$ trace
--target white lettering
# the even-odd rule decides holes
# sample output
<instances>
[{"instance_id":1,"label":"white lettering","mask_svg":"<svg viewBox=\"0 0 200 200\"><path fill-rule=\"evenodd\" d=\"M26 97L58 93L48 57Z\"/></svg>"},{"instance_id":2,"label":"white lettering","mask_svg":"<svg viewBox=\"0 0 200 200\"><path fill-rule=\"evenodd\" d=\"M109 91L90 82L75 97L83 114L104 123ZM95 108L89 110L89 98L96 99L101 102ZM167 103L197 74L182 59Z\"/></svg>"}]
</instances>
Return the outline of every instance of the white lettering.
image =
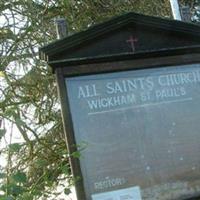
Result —
<instances>
[{"instance_id":1,"label":"white lettering","mask_svg":"<svg viewBox=\"0 0 200 200\"><path fill-rule=\"evenodd\" d=\"M86 93L85 95L83 88L80 86L78 90L78 98L85 98L86 97Z\"/></svg>"},{"instance_id":2,"label":"white lettering","mask_svg":"<svg viewBox=\"0 0 200 200\"><path fill-rule=\"evenodd\" d=\"M110 108L123 105L127 105L134 104L136 103L136 99L134 94L132 94L130 95L115 96L111 97L101 98L89 100L87 102L90 109L91 110L93 110L105 108Z\"/></svg>"}]
</instances>

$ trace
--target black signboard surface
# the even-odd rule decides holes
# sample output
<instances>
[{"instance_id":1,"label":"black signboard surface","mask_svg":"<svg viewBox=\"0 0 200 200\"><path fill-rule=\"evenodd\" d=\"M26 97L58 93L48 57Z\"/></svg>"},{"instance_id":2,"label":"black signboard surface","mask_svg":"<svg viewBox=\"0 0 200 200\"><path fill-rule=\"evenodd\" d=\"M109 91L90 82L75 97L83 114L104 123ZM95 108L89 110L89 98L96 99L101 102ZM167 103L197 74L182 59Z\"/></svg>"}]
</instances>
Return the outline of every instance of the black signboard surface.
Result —
<instances>
[{"instance_id":1,"label":"black signboard surface","mask_svg":"<svg viewBox=\"0 0 200 200\"><path fill-rule=\"evenodd\" d=\"M76 143L81 150L81 155L80 162L83 178L86 196L88 200L119 200L124 199L135 200L144 199L153 200L180 199L189 195L200 193L200 158L199 154L200 150L200 68L199 64L185 65L126 71L65 78L73 124ZM119 190L119 194L115 193Z\"/></svg>"}]
</instances>

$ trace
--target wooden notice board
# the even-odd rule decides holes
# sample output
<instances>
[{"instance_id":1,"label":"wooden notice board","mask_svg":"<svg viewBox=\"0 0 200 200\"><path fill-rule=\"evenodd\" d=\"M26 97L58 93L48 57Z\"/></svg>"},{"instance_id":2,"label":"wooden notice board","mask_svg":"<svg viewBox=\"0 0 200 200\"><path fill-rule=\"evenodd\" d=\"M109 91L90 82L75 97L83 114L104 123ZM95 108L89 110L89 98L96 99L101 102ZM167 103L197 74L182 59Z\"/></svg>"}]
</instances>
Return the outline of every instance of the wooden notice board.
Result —
<instances>
[{"instance_id":1,"label":"wooden notice board","mask_svg":"<svg viewBox=\"0 0 200 200\"><path fill-rule=\"evenodd\" d=\"M61 102L64 127L71 162L72 172L76 180L75 184L78 200L187 200L200 198L200 97L200 27L192 24L146 16L133 13L128 13L93 27L85 31L70 36L41 48L40 57L49 63L57 77L58 90ZM80 159L76 155L76 151L80 151Z\"/></svg>"}]
</instances>

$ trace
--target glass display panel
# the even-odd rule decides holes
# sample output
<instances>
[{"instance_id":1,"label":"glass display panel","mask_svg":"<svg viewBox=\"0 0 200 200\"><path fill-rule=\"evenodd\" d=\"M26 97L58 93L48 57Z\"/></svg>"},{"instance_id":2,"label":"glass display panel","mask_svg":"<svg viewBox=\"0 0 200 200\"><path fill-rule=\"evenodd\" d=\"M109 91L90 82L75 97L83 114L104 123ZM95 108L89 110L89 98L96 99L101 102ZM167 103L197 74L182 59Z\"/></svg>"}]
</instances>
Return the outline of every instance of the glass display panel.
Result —
<instances>
[{"instance_id":1,"label":"glass display panel","mask_svg":"<svg viewBox=\"0 0 200 200\"><path fill-rule=\"evenodd\" d=\"M141 199L156 200L178 199L200 193L200 84L200 64L188 65L165 67L109 73L66 78L66 84L72 118L75 137L76 142L81 151L80 164L83 177L86 195L88 200L113 200L111 194L113 190L113 196L121 193L116 191L129 191L128 188L137 188L135 195L141 195ZM129 192L127 198L115 197L115 198L132 200ZM104 193L111 196L107 197Z\"/></svg>"}]
</instances>

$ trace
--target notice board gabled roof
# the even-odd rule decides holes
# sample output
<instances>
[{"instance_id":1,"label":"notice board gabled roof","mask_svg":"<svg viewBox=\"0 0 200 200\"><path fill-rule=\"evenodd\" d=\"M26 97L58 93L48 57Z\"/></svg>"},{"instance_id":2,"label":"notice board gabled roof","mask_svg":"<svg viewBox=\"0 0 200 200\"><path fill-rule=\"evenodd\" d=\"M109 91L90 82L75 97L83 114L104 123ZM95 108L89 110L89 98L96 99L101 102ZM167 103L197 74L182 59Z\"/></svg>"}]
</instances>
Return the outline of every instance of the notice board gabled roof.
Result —
<instances>
[{"instance_id":1,"label":"notice board gabled roof","mask_svg":"<svg viewBox=\"0 0 200 200\"><path fill-rule=\"evenodd\" d=\"M94 26L86 30L56 41L40 49L40 58L47 61L53 68L63 65L67 66L67 65L106 61L110 61L118 59L122 59L137 58L143 56L150 56L175 54L179 54L191 52L200 52L200 26L190 23L186 23L174 20L165 19L133 13L127 13L100 24Z\"/></svg>"}]
</instances>

